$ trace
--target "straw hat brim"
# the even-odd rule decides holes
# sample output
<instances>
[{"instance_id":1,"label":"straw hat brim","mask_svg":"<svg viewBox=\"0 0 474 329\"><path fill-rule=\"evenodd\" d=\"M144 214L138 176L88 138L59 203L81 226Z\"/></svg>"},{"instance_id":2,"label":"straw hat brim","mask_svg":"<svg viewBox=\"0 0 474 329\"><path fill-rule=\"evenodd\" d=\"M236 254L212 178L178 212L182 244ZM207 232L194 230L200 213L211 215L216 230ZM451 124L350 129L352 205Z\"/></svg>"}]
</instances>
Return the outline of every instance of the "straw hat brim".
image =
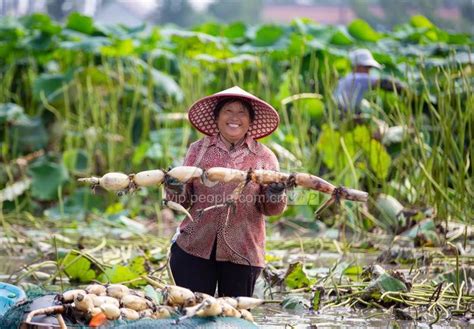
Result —
<instances>
[{"instance_id":1,"label":"straw hat brim","mask_svg":"<svg viewBox=\"0 0 474 329\"><path fill-rule=\"evenodd\" d=\"M216 135L219 131L214 116L214 108L219 101L225 98L240 98L249 102L255 113L255 119L250 123L248 133L252 138L257 139L262 138L269 135L278 128L280 120L278 113L272 106L262 100L238 87L234 87L203 98L195 102L190 108L188 112L188 118L191 124L198 130L204 134L211 136Z\"/></svg>"}]
</instances>

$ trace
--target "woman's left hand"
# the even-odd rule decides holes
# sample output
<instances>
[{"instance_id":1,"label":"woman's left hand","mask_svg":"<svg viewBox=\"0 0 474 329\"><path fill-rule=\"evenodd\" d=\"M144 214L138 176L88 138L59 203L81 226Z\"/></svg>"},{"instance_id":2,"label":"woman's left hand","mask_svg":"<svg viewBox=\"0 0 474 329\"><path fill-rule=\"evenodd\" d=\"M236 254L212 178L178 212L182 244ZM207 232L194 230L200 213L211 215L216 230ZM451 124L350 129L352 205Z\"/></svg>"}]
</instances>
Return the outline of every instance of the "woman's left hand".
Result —
<instances>
[{"instance_id":1,"label":"woman's left hand","mask_svg":"<svg viewBox=\"0 0 474 329\"><path fill-rule=\"evenodd\" d=\"M275 182L274 183L270 183L268 186L268 190L271 194L276 195L282 194L286 187L287 186L283 183L279 183Z\"/></svg>"}]
</instances>

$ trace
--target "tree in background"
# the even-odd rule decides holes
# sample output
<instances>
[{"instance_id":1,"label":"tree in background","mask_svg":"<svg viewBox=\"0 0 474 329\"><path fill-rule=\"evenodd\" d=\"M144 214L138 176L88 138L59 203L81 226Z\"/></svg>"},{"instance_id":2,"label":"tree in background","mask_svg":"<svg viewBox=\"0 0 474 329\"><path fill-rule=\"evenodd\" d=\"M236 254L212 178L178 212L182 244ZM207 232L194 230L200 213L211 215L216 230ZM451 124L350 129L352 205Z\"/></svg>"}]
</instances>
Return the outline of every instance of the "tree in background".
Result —
<instances>
[{"instance_id":1,"label":"tree in background","mask_svg":"<svg viewBox=\"0 0 474 329\"><path fill-rule=\"evenodd\" d=\"M243 0L239 1L229 0L219 0L221 1L216 1L210 4L208 8L208 12L218 20L218 21L228 23L236 21L242 21L246 23L253 24L260 22L260 17L263 6L263 0Z\"/></svg>"},{"instance_id":2,"label":"tree in background","mask_svg":"<svg viewBox=\"0 0 474 329\"><path fill-rule=\"evenodd\" d=\"M150 17L155 17L154 22L160 24L172 23L182 27L188 27L193 25L197 23L198 19L197 15L193 8L187 0L160 0L155 11Z\"/></svg>"},{"instance_id":3,"label":"tree in background","mask_svg":"<svg viewBox=\"0 0 474 329\"><path fill-rule=\"evenodd\" d=\"M58 21L62 21L71 13L75 11L82 12L84 4L84 1L64 0L46 0L46 10L49 15L53 18Z\"/></svg>"},{"instance_id":4,"label":"tree in background","mask_svg":"<svg viewBox=\"0 0 474 329\"><path fill-rule=\"evenodd\" d=\"M474 17L474 2L471 0L463 0L460 6L460 10L463 17L467 24L469 25L471 32L473 31Z\"/></svg>"}]
</instances>

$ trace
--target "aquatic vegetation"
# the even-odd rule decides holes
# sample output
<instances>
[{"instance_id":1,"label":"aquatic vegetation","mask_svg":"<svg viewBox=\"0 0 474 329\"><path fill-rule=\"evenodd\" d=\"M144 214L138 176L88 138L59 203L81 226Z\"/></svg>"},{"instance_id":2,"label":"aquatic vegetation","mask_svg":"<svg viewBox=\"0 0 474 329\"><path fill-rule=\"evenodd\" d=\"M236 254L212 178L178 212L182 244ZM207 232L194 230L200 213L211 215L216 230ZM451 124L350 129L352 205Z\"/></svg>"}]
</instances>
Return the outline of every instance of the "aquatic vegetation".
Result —
<instances>
[{"instance_id":1,"label":"aquatic vegetation","mask_svg":"<svg viewBox=\"0 0 474 329\"><path fill-rule=\"evenodd\" d=\"M0 254L13 258L30 249L33 259L21 258L16 268L7 267L1 279L17 283L31 282L63 291L54 284L87 286L91 281L126 285L133 289L168 282L166 258L169 239L183 214L159 206L164 192L156 186L164 180L165 168L179 166L189 144L199 137L187 124L185 109L197 98L237 84L269 101L280 112L281 124L276 133L262 140L278 155L282 173L255 172L253 178L262 182L294 175L296 185L310 188L319 184L331 192L340 185L368 192L369 202L362 204L345 202L338 206L323 196L297 187L288 192L290 204L283 216L269 218L267 266L258 298L279 302L259 307L252 315L257 323L268 320L265 312L307 312L297 321L311 321L325 313L332 322L342 311L377 310L365 317L398 319L447 324L452 315L465 322L472 309L472 219L474 215L474 114L473 35L446 32L419 15L392 31L378 32L361 19L341 27L321 25L306 19L296 19L288 25L203 24L188 31L167 26L144 27L102 26L75 12L61 25L41 13L20 18L4 17L0 19L0 171ZM367 93L360 118L350 113L340 114L332 95L337 80L351 69L347 52L356 47L369 48L384 67L379 75L397 78L408 88L399 94L375 89ZM167 171L185 180L195 175L213 180L239 182L247 178L248 172L230 172L216 168L205 172ZM76 179L101 176L108 172L131 173L90 181L108 188L137 190L120 197L97 188L95 196ZM132 311L108 309L109 317L137 317ZM233 309L207 300L206 309L215 310L220 307L234 314ZM103 313L94 306L94 322L103 323ZM154 316L169 316L169 309L156 309ZM146 289L159 305L163 296ZM377 271L366 271L365 265L378 265ZM362 262L356 257L360 252L367 256ZM323 264L325 252L332 256ZM238 309L242 316L253 317ZM312 216L319 209L317 221Z\"/></svg>"}]
</instances>

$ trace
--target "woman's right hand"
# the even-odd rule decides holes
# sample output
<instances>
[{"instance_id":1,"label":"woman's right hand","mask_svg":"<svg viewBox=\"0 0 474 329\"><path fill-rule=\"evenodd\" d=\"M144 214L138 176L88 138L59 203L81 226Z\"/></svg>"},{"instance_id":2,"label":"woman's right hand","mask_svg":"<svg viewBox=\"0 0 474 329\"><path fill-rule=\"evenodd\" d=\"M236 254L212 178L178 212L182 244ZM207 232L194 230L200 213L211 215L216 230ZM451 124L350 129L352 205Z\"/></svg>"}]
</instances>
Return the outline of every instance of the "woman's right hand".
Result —
<instances>
[{"instance_id":1,"label":"woman's right hand","mask_svg":"<svg viewBox=\"0 0 474 329\"><path fill-rule=\"evenodd\" d=\"M165 175L164 182L166 189L174 194L182 194L184 190L184 184L177 179L168 175Z\"/></svg>"}]
</instances>

